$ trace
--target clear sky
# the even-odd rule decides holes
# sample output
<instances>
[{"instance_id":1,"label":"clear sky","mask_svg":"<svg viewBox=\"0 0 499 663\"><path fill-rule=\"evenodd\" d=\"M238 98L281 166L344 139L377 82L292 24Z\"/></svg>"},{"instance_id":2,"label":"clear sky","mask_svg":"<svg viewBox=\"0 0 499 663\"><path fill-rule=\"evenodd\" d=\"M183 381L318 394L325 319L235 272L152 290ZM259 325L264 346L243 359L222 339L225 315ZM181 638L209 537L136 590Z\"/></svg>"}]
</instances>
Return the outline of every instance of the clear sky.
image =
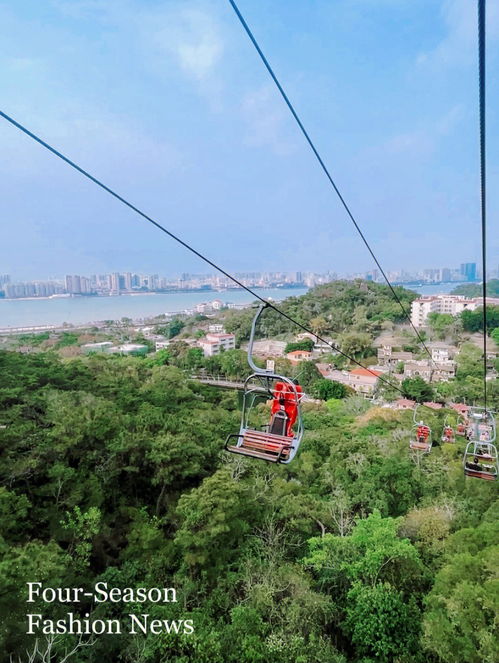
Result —
<instances>
[{"instance_id":1,"label":"clear sky","mask_svg":"<svg viewBox=\"0 0 499 663\"><path fill-rule=\"evenodd\" d=\"M0 0L0 67L2 108L230 271L303 270L350 272L372 268L373 264L226 0ZM385 269L453 266L480 258L477 107L476 2L468 0L238 0L241 9L317 145ZM211 271L181 248L0 119L0 181L1 217L0 271L22 279L125 270L167 273ZM499 139L499 0L488 0L488 82L489 266L496 269L499 259L498 213Z\"/></svg>"}]
</instances>

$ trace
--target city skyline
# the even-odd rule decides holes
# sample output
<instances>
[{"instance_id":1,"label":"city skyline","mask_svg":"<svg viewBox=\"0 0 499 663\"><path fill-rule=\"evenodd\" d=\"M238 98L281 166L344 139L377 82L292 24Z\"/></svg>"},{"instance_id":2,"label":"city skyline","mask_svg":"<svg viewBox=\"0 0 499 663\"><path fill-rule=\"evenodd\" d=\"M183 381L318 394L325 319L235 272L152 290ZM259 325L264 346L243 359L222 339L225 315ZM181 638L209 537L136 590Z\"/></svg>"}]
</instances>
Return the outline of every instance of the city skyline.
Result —
<instances>
[{"instance_id":1,"label":"city skyline","mask_svg":"<svg viewBox=\"0 0 499 663\"><path fill-rule=\"evenodd\" d=\"M4 35L0 65L7 111L230 272L271 269L276 263L291 272L299 254L302 270L324 272L332 263L341 274L369 269L368 255L313 159L226 3L205 0L86 3L75 2L39 3L29 1L0 7ZM454 2L378 3L313 2L310 6L291 0L282 15L278 5L245 0L241 7L311 133L381 263L388 272L401 263L414 270L424 257L428 264L442 264L451 255L454 263L480 260L475 6L463 0ZM102 193L6 124L0 124L3 149L3 231L0 260L6 273L24 273L26 279L49 273L95 273L120 270L124 264L148 264L151 272L200 272L201 262ZM488 78L497 79L499 24L496 13L490 11ZM499 234L492 229L499 212L499 191L489 189L489 259L499 253ZM499 169L497 116L490 112L488 166L491 182ZM499 88L489 85L489 109L499 106Z\"/></svg>"},{"instance_id":2,"label":"city skyline","mask_svg":"<svg viewBox=\"0 0 499 663\"><path fill-rule=\"evenodd\" d=\"M67 274L62 278L23 280L11 279L10 275L0 273L0 292L5 298L40 297L48 297L66 294L87 295L105 295L139 291L163 292L189 290L224 290L238 288L237 284L229 278L217 272L201 274L184 273L171 276L129 270L125 271L88 275ZM350 274L341 274L330 271L322 273L294 270L290 272L281 271L238 273L233 274L244 286L257 288L280 287L312 287L339 279L351 280L357 278L361 278L379 283L385 282L378 269ZM458 267L427 268L411 273L402 269L396 272L388 272L387 276L392 283L411 285L417 282L430 284L441 283L475 283L481 278L480 269L476 263L463 263ZM489 277L499 276L499 268L489 272Z\"/></svg>"}]
</instances>

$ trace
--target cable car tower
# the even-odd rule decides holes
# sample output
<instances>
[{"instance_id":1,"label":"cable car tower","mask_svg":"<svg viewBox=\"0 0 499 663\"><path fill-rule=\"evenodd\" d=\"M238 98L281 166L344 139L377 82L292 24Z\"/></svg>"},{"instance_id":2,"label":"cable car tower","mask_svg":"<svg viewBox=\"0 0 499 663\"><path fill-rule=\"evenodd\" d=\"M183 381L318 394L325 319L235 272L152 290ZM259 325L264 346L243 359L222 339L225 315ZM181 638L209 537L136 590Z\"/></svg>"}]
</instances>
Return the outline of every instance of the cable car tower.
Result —
<instances>
[{"instance_id":1,"label":"cable car tower","mask_svg":"<svg viewBox=\"0 0 499 663\"><path fill-rule=\"evenodd\" d=\"M259 368L254 362L252 355L257 322L267 305L261 304L253 320L248 348L248 363L253 372L244 383L242 415L239 432L228 436L225 447L229 452L276 463L290 464L297 452L303 435L303 426L300 403L303 396L302 388L288 377L276 374L273 370ZM263 426L258 425L259 413L256 408L263 398L271 402L270 422ZM234 444L229 444L231 440L235 440Z\"/></svg>"}]
</instances>

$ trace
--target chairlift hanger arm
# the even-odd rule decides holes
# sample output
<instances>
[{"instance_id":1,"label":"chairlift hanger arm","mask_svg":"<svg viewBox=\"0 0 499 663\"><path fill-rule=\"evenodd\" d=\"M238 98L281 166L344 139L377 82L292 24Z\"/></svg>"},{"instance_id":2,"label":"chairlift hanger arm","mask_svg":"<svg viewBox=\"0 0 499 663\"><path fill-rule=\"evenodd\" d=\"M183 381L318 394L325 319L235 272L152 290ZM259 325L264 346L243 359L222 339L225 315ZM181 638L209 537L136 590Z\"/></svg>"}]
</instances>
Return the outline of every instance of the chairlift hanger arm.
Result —
<instances>
[{"instance_id":1,"label":"chairlift hanger arm","mask_svg":"<svg viewBox=\"0 0 499 663\"><path fill-rule=\"evenodd\" d=\"M256 331L257 324L264 310L269 307L269 303L263 302L259 306L257 312L254 317L252 323L250 337L249 341L247 354L248 360L250 367L254 373L259 374L266 374L272 372L261 368L256 365L253 359L253 347Z\"/></svg>"}]
</instances>

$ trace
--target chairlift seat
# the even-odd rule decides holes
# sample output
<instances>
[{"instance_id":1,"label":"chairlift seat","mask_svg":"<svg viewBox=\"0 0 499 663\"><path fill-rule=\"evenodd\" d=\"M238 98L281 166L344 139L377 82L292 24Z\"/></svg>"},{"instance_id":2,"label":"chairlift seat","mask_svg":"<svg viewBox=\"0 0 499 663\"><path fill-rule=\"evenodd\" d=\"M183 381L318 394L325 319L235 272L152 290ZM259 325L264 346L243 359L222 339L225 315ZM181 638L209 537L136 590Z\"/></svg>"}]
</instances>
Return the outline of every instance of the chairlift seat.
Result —
<instances>
[{"instance_id":1,"label":"chairlift seat","mask_svg":"<svg viewBox=\"0 0 499 663\"><path fill-rule=\"evenodd\" d=\"M225 449L229 452L278 463L290 463L296 454L303 436L303 423L300 404L304 394L300 385L287 377L257 366L253 360L252 353L257 323L267 304L263 303L253 319L247 353L249 366L254 371L244 382L241 419L239 433L232 433L226 438ZM270 420L264 429L258 429L259 414L256 410L258 399L262 393L270 395ZM232 440L234 444L228 444Z\"/></svg>"},{"instance_id":2,"label":"chairlift seat","mask_svg":"<svg viewBox=\"0 0 499 663\"><path fill-rule=\"evenodd\" d=\"M420 442L415 440L411 440L410 443L410 448L413 449L418 450L429 451L432 445L428 442Z\"/></svg>"},{"instance_id":3,"label":"chairlift seat","mask_svg":"<svg viewBox=\"0 0 499 663\"><path fill-rule=\"evenodd\" d=\"M496 474L489 472L475 470L465 467L465 475L471 477L487 480L496 480L497 476Z\"/></svg>"},{"instance_id":4,"label":"chairlift seat","mask_svg":"<svg viewBox=\"0 0 499 663\"><path fill-rule=\"evenodd\" d=\"M242 438L242 442L239 446L231 445L226 447L227 451L270 461L271 462L278 462L282 460L287 460L292 446L293 438L275 434L270 432L247 429L241 432L238 438Z\"/></svg>"}]
</instances>

